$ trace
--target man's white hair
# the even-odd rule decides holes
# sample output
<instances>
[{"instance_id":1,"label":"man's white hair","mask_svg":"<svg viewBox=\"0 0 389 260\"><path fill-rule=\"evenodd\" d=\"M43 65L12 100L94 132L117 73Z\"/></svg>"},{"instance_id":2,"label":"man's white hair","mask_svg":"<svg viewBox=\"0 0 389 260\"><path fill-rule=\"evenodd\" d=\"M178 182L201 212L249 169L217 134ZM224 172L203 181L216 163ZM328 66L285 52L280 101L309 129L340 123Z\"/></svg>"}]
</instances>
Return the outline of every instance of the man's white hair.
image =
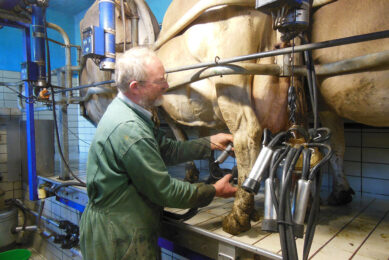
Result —
<instances>
[{"instance_id":1,"label":"man's white hair","mask_svg":"<svg viewBox=\"0 0 389 260\"><path fill-rule=\"evenodd\" d=\"M131 81L143 81L147 80L148 75L146 69L146 64L152 59L157 57L154 51L146 47L134 47L127 51L116 61L115 72L115 80L118 88L123 92L127 91Z\"/></svg>"}]
</instances>

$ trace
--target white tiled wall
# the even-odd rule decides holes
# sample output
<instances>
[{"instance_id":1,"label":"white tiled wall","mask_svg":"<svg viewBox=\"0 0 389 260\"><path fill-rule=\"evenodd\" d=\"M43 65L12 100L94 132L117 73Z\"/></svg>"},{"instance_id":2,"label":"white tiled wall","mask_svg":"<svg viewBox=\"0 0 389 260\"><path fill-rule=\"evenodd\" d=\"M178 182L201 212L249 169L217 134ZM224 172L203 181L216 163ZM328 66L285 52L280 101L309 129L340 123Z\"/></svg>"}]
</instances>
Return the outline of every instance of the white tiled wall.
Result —
<instances>
[{"instance_id":1,"label":"white tiled wall","mask_svg":"<svg viewBox=\"0 0 389 260\"><path fill-rule=\"evenodd\" d=\"M16 109L6 108L0 108L0 115L1 119L0 128L0 175L2 179L0 182L0 189L5 192L4 198L5 200L13 198L22 198L22 189L20 180L21 175L15 178L9 178L9 175L7 163L8 159L7 146L7 135L6 122L13 116L17 116L21 114Z\"/></svg>"},{"instance_id":2,"label":"white tiled wall","mask_svg":"<svg viewBox=\"0 0 389 260\"><path fill-rule=\"evenodd\" d=\"M389 196L389 189L387 188L389 184L389 129L381 129L362 127L358 129L351 129L347 130L346 141L345 172L351 185L355 191L374 195Z\"/></svg>"},{"instance_id":3,"label":"white tiled wall","mask_svg":"<svg viewBox=\"0 0 389 260\"><path fill-rule=\"evenodd\" d=\"M344 171L351 186L355 192L380 197L389 197L389 189L387 189L389 182L389 128L372 128L360 125L355 125L349 128L345 127L345 135L346 147L344 159ZM324 176L323 182L325 187L329 190L331 189L332 179L331 174ZM329 168L327 171L331 171Z\"/></svg>"}]
</instances>

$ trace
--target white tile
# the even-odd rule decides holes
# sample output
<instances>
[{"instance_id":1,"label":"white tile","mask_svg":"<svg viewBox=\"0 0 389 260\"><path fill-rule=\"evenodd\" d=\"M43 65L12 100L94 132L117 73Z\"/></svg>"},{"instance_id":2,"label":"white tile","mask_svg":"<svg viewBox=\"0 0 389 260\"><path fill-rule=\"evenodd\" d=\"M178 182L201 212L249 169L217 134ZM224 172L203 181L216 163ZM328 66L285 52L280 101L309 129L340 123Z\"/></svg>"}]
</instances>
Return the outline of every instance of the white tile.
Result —
<instances>
[{"instance_id":1,"label":"white tile","mask_svg":"<svg viewBox=\"0 0 389 260\"><path fill-rule=\"evenodd\" d=\"M362 166L362 173L363 177L375 178L384 179L389 179L389 165L387 164L366 163L363 163Z\"/></svg>"},{"instance_id":2,"label":"white tile","mask_svg":"<svg viewBox=\"0 0 389 260\"><path fill-rule=\"evenodd\" d=\"M8 157L8 155L6 154L0 154L0 163L7 163Z\"/></svg>"},{"instance_id":3,"label":"white tile","mask_svg":"<svg viewBox=\"0 0 389 260\"><path fill-rule=\"evenodd\" d=\"M368 192L370 193L384 195L389 196L389 188L388 190L389 184L389 180L378 180L374 179L364 178L362 182L362 191L364 192Z\"/></svg>"},{"instance_id":4,"label":"white tile","mask_svg":"<svg viewBox=\"0 0 389 260\"><path fill-rule=\"evenodd\" d=\"M10 109L8 108L3 107L1 108L0 109L0 116L9 116L10 114Z\"/></svg>"},{"instance_id":5,"label":"white tile","mask_svg":"<svg viewBox=\"0 0 389 260\"><path fill-rule=\"evenodd\" d=\"M7 153L7 145L5 144L0 144L0 153Z\"/></svg>"},{"instance_id":6,"label":"white tile","mask_svg":"<svg viewBox=\"0 0 389 260\"><path fill-rule=\"evenodd\" d=\"M344 156L344 160L353 161L360 161L361 155L361 149L359 148L351 147L347 147Z\"/></svg>"},{"instance_id":7,"label":"white tile","mask_svg":"<svg viewBox=\"0 0 389 260\"><path fill-rule=\"evenodd\" d=\"M345 145L348 146L361 146L361 135L360 133L352 132L346 132L345 135Z\"/></svg>"},{"instance_id":8,"label":"white tile","mask_svg":"<svg viewBox=\"0 0 389 260\"><path fill-rule=\"evenodd\" d=\"M363 158L362 156L363 162L385 163L389 163L389 149L368 148L367 148L363 150Z\"/></svg>"},{"instance_id":9,"label":"white tile","mask_svg":"<svg viewBox=\"0 0 389 260\"><path fill-rule=\"evenodd\" d=\"M349 176L361 176L361 163L359 162L355 162L345 161L344 164L344 173Z\"/></svg>"},{"instance_id":10,"label":"white tile","mask_svg":"<svg viewBox=\"0 0 389 260\"><path fill-rule=\"evenodd\" d=\"M16 189L22 189L21 181L15 181L17 182L13 182L13 188Z\"/></svg>"},{"instance_id":11,"label":"white tile","mask_svg":"<svg viewBox=\"0 0 389 260\"><path fill-rule=\"evenodd\" d=\"M22 190L18 189L20 190L14 190L14 194L13 195L15 199L21 199L22 197L22 192L23 194Z\"/></svg>"},{"instance_id":12,"label":"white tile","mask_svg":"<svg viewBox=\"0 0 389 260\"><path fill-rule=\"evenodd\" d=\"M6 191L4 197L5 200L9 199L14 198L13 194L13 190L9 191Z\"/></svg>"},{"instance_id":13,"label":"white tile","mask_svg":"<svg viewBox=\"0 0 389 260\"><path fill-rule=\"evenodd\" d=\"M4 182L4 181L0 183L0 189L2 189L4 191L13 191L13 183L11 182Z\"/></svg>"},{"instance_id":14,"label":"white tile","mask_svg":"<svg viewBox=\"0 0 389 260\"><path fill-rule=\"evenodd\" d=\"M14 79L19 79L20 81L20 72L16 71L8 71L4 70L3 73L3 77L5 78L9 78L9 79L13 78Z\"/></svg>"}]
</instances>

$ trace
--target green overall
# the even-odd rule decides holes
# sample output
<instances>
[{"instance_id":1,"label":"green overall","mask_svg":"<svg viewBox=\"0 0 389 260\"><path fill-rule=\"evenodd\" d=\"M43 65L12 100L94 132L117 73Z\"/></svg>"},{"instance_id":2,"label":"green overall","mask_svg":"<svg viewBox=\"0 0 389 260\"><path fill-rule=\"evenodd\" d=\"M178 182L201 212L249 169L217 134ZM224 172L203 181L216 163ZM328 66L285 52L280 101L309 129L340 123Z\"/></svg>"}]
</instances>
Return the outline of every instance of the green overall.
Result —
<instances>
[{"instance_id":1,"label":"green overall","mask_svg":"<svg viewBox=\"0 0 389 260\"><path fill-rule=\"evenodd\" d=\"M160 226L161 214L163 207L185 208L200 207L208 205L216 194L213 185L198 184L195 185L175 179L169 176L166 166L180 163L191 160L209 157L211 152L209 138L203 138L191 141L181 142L166 138L162 131L154 129L154 124L151 119L119 98L115 98L103 116L97 128L95 136L89 151L87 167L87 189L89 201L82 215L80 223L80 246L84 259L105 259L157 259L159 252L157 242Z\"/></svg>"}]
</instances>

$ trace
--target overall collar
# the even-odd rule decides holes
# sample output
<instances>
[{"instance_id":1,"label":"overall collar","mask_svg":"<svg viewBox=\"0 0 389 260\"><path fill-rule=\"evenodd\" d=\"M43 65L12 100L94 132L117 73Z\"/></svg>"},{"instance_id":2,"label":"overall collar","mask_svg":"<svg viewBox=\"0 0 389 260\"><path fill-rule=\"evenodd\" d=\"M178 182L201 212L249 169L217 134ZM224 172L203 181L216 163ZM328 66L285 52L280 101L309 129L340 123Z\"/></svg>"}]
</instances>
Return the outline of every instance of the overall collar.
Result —
<instances>
[{"instance_id":1,"label":"overall collar","mask_svg":"<svg viewBox=\"0 0 389 260\"><path fill-rule=\"evenodd\" d=\"M126 104L135 110L141 113L142 115L151 120L152 118L152 113L146 109L139 105L135 103L127 97L121 92L119 91L117 96L119 96L117 97L126 103Z\"/></svg>"}]
</instances>

